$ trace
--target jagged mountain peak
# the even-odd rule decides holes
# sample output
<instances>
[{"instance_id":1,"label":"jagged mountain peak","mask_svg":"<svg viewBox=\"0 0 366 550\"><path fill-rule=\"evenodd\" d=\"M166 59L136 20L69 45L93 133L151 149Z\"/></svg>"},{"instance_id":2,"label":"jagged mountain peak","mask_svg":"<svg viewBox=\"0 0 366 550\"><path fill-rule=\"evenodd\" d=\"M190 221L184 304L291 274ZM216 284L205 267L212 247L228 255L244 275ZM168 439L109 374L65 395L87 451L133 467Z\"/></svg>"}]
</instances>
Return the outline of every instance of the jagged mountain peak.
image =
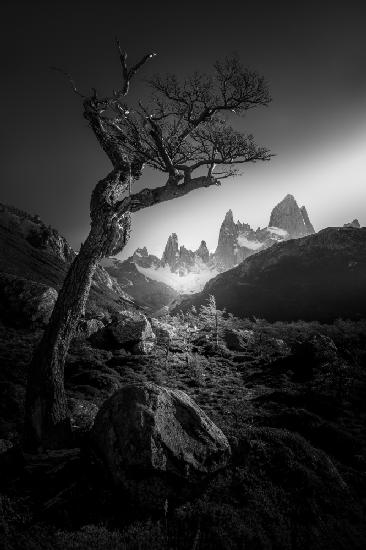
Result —
<instances>
[{"instance_id":1,"label":"jagged mountain peak","mask_svg":"<svg viewBox=\"0 0 366 550\"><path fill-rule=\"evenodd\" d=\"M176 233L172 233L168 238L167 243L164 250L162 258L162 264L164 265L168 264L172 268L176 263L179 256L179 251L178 238Z\"/></svg>"},{"instance_id":2,"label":"jagged mountain peak","mask_svg":"<svg viewBox=\"0 0 366 550\"><path fill-rule=\"evenodd\" d=\"M281 202L296 202L296 201L295 197L291 194L287 194Z\"/></svg>"},{"instance_id":3,"label":"jagged mountain peak","mask_svg":"<svg viewBox=\"0 0 366 550\"><path fill-rule=\"evenodd\" d=\"M144 256L144 257L148 256L148 251L146 246L144 247L135 249L134 255L140 256Z\"/></svg>"},{"instance_id":4,"label":"jagged mountain peak","mask_svg":"<svg viewBox=\"0 0 366 550\"><path fill-rule=\"evenodd\" d=\"M274 207L271 213L269 224L270 227L276 227L287 231L290 238L298 238L314 232L314 229L311 224L305 208L300 209L293 195L289 194Z\"/></svg>"},{"instance_id":5,"label":"jagged mountain peak","mask_svg":"<svg viewBox=\"0 0 366 550\"><path fill-rule=\"evenodd\" d=\"M226 213L224 220L225 221L227 221L234 222L233 217L233 212L230 208Z\"/></svg>"},{"instance_id":6,"label":"jagged mountain peak","mask_svg":"<svg viewBox=\"0 0 366 550\"><path fill-rule=\"evenodd\" d=\"M343 227L348 228L357 228L359 229L361 227L359 222L358 219L354 219L354 220L350 222L343 225Z\"/></svg>"},{"instance_id":7,"label":"jagged mountain peak","mask_svg":"<svg viewBox=\"0 0 366 550\"><path fill-rule=\"evenodd\" d=\"M308 213L305 206L303 206L305 205L301 206L300 210L302 214L306 229L307 229L308 234L312 234L315 233L314 227L310 221Z\"/></svg>"}]
</instances>

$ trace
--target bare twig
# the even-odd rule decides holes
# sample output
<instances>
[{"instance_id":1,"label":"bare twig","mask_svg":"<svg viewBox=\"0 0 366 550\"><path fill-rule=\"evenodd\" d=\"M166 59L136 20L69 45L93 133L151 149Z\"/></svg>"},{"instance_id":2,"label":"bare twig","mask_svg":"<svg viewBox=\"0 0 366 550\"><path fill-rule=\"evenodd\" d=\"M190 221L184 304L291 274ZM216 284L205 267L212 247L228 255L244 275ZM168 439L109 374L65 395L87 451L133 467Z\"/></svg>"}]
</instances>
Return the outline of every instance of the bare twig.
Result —
<instances>
[{"instance_id":1,"label":"bare twig","mask_svg":"<svg viewBox=\"0 0 366 550\"><path fill-rule=\"evenodd\" d=\"M65 76L66 76L69 81L74 93L85 99L88 96L83 95L77 88L76 84L71 74L58 67L53 66L49 68L58 72L59 72Z\"/></svg>"},{"instance_id":2,"label":"bare twig","mask_svg":"<svg viewBox=\"0 0 366 550\"><path fill-rule=\"evenodd\" d=\"M115 39L117 47L119 53L119 57L122 69L123 81L123 85L121 89L115 92L115 97L125 96L128 94L130 82L133 77L140 68L150 59L157 55L156 53L150 53L145 55L139 62L129 69L128 70L127 63L127 53L121 49L120 43L117 37Z\"/></svg>"}]
</instances>

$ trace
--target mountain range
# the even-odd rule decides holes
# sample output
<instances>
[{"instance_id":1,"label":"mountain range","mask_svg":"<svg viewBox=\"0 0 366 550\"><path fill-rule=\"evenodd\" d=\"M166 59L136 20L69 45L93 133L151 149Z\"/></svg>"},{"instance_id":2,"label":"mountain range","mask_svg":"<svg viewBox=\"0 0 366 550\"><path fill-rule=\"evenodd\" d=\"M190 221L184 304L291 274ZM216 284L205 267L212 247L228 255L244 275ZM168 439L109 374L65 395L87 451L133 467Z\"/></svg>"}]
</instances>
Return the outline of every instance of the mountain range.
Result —
<instances>
[{"instance_id":1,"label":"mountain range","mask_svg":"<svg viewBox=\"0 0 366 550\"><path fill-rule=\"evenodd\" d=\"M299 208L293 196L287 195L272 211L268 228L253 230L247 223L235 222L230 210L221 224L216 251L211 254L204 240L195 252L179 245L177 234L170 235L161 258L148 253L146 247L137 249L131 257L123 261L113 258L105 260L95 273L86 311L86 318L101 318L126 309L144 308L149 314L157 314L167 306L173 311L201 305L211 293L215 296L218 306L240 316L264 317L269 320L315 319L325 321L339 317L357 318L366 315L366 254L366 230L355 220L345 224L343 228L327 228L315 234L304 206ZM46 226L38 216L32 216L16 208L0 204L0 275L1 281L0 304L4 312L10 311L13 303L24 294L24 301L41 300L48 311L60 287L70 264L76 255L63 236L50 226Z\"/></svg>"},{"instance_id":2,"label":"mountain range","mask_svg":"<svg viewBox=\"0 0 366 550\"><path fill-rule=\"evenodd\" d=\"M102 264L127 292L143 305L157 307L166 305L177 295L197 292L203 289L204 285L218 274L234 267L250 256L275 244L286 240L298 238L315 233L305 206L299 207L294 197L289 194L272 209L268 226L264 228L252 229L249 224L234 220L232 209L227 212L220 228L217 246L213 253L208 250L206 243L203 239L197 250L193 251L179 244L177 233L173 233L169 236L161 258L149 253L146 247L137 249L131 257L124 261L115 258L104 260Z\"/></svg>"},{"instance_id":3,"label":"mountain range","mask_svg":"<svg viewBox=\"0 0 366 550\"><path fill-rule=\"evenodd\" d=\"M206 284L202 292L179 299L175 306L171 306L171 312L176 313L180 310L186 311L194 305L198 309L210 296L214 294L218 309L225 309L236 316L250 318L254 317L274 321L316 320L322 322L331 322L338 318L349 319L363 319L366 314L366 229L348 223L342 228L326 228L315 234L292 240L281 242L248 258L237 267L220 274Z\"/></svg>"}]
</instances>

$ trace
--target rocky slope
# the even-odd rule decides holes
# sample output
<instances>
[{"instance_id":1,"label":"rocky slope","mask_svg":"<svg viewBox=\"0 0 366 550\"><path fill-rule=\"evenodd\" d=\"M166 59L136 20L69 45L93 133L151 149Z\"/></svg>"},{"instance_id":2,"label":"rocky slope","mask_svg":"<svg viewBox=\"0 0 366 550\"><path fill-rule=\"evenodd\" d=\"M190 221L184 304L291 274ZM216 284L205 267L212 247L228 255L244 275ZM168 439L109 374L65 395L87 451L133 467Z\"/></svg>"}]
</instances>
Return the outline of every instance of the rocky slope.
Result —
<instances>
[{"instance_id":1,"label":"rocky slope","mask_svg":"<svg viewBox=\"0 0 366 550\"><path fill-rule=\"evenodd\" d=\"M38 216L32 216L13 207L0 205L0 272L2 279L0 298L2 313L6 313L13 298L11 297L14 290L21 287L26 294L35 295L34 287L39 285L38 295L45 292L44 288L59 290L75 253L64 238L54 229L45 225ZM86 312L89 317L105 316L107 312L112 313L126 308L135 307L132 299L102 267L98 267L94 277Z\"/></svg>"},{"instance_id":2,"label":"rocky slope","mask_svg":"<svg viewBox=\"0 0 366 550\"><path fill-rule=\"evenodd\" d=\"M155 272L154 263L154 257L147 254L140 254L139 250L145 251L146 248L137 250L132 257L124 261L120 261L116 258L104 260L102 264L109 275L116 279L121 288L129 294L136 302L140 306L152 312L170 304L178 295L177 291L167 284L161 281L148 277L145 273Z\"/></svg>"},{"instance_id":3,"label":"rocky slope","mask_svg":"<svg viewBox=\"0 0 366 550\"><path fill-rule=\"evenodd\" d=\"M254 317L270 320L308 320L329 321L340 317L347 318L363 318L366 314L366 228L327 228L316 234L279 243L246 259L243 263L209 281L202 292L184 300L176 309L186 309L192 305L198 306L204 302L211 293L215 296L218 306L242 317Z\"/></svg>"}]
</instances>

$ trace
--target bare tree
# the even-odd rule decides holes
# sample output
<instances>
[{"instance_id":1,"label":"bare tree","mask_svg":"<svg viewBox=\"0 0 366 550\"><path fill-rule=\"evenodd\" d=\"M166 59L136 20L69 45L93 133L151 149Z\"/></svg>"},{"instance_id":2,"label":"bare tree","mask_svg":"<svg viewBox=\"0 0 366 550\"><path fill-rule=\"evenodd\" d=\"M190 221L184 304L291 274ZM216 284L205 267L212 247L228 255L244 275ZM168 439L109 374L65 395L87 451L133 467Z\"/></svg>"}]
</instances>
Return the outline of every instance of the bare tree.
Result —
<instances>
[{"instance_id":1,"label":"bare tree","mask_svg":"<svg viewBox=\"0 0 366 550\"><path fill-rule=\"evenodd\" d=\"M70 422L64 388L64 365L69 346L87 299L94 271L100 260L122 251L129 237L131 213L163 202L181 197L197 189L220 184L220 179L235 175L240 164L270 159L268 150L256 145L251 135L247 136L231 128L230 121L234 114L240 115L255 107L268 105L270 98L266 82L255 73L243 68L237 58L215 63L211 76L196 73L181 84L175 76L157 77L148 82L151 92L150 100L144 106L141 102L134 108L125 103L133 76L156 54L147 55L129 69L126 55L117 43L122 71L122 86L108 97L99 97L95 89L89 97L80 93L70 75L67 75L74 91L83 99L83 114L112 165L112 171L93 189L90 205L91 228L90 232L68 272L47 328L31 362L27 387L25 432L27 445L31 448L57 447L63 445L70 435ZM147 188L133 194L132 187L146 165L166 174L166 183L153 189Z\"/></svg>"}]
</instances>

